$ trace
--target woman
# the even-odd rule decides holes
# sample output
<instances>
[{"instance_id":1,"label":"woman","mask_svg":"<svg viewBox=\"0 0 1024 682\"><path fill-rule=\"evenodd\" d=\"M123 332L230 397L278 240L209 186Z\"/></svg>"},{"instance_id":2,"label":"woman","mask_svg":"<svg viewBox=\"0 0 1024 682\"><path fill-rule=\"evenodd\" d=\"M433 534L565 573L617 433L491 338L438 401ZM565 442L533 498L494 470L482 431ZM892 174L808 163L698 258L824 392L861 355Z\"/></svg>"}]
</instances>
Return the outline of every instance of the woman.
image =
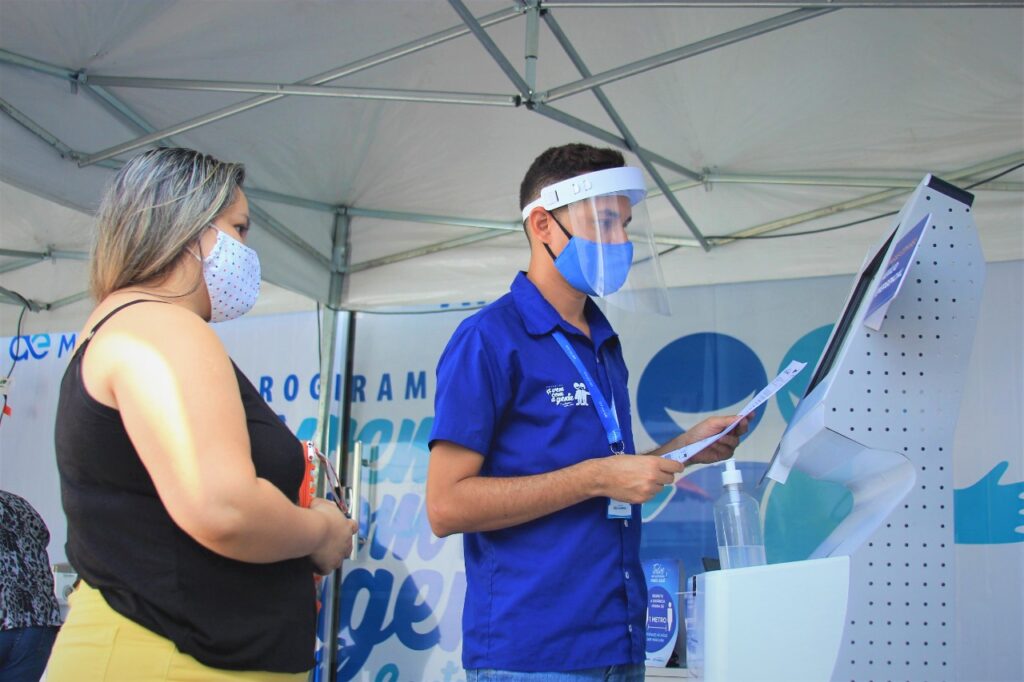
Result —
<instances>
[{"instance_id":1,"label":"woman","mask_svg":"<svg viewBox=\"0 0 1024 682\"><path fill-rule=\"evenodd\" d=\"M47 551L50 535L43 519L27 500L13 493L0 489L0 679L9 682L38 682L43 672L61 621L59 607L54 591L54 578L50 568Z\"/></svg>"},{"instance_id":2,"label":"woman","mask_svg":"<svg viewBox=\"0 0 1024 682\"><path fill-rule=\"evenodd\" d=\"M316 499L307 510L296 504L306 463L299 443L233 363L208 323L232 319L249 311L258 296L260 276L257 254L244 244L250 226L243 167L186 149L155 149L133 158L116 176L101 205L91 268L91 290L98 304L87 321L61 385L56 428L56 449L68 529L67 556L82 578L50 660L46 680L299 680L313 664L316 608L312 572L330 573L350 551L355 527L332 503Z\"/></svg>"}]
</instances>

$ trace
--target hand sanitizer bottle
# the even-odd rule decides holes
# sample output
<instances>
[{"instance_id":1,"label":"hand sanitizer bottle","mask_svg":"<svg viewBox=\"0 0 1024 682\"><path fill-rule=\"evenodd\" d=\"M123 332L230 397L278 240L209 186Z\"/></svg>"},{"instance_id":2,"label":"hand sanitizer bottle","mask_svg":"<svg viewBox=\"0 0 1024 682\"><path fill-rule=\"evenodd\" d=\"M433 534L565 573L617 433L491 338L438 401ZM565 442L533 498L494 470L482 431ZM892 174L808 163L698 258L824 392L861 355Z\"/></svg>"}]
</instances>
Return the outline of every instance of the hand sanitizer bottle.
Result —
<instances>
[{"instance_id":1,"label":"hand sanitizer bottle","mask_svg":"<svg viewBox=\"0 0 1024 682\"><path fill-rule=\"evenodd\" d=\"M742 491L742 473L735 468L735 463L730 459L725 462L725 468L722 473L723 492L714 505L714 516L721 568L726 569L765 565L766 558L757 502L748 494Z\"/></svg>"}]
</instances>

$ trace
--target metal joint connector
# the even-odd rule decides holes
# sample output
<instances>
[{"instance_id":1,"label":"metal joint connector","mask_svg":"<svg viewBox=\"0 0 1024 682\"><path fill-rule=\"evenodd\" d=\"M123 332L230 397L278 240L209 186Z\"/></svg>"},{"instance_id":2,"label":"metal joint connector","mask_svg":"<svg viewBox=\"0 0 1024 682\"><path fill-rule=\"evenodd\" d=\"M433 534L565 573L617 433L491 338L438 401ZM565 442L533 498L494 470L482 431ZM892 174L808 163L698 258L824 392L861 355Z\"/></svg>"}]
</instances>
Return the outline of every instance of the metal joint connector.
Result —
<instances>
[{"instance_id":1,"label":"metal joint connector","mask_svg":"<svg viewBox=\"0 0 1024 682\"><path fill-rule=\"evenodd\" d=\"M701 182L705 191L709 192L713 190L712 174L713 168L705 167L701 169L700 183Z\"/></svg>"}]
</instances>

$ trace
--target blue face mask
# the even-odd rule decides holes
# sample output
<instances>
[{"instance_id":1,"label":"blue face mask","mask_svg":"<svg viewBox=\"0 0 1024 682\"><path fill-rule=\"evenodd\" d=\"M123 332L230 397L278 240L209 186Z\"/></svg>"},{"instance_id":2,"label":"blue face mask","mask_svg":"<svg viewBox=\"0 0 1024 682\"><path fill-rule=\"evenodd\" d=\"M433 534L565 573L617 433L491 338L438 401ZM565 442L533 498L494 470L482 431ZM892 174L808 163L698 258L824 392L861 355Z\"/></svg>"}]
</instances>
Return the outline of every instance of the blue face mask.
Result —
<instances>
[{"instance_id":1,"label":"blue face mask","mask_svg":"<svg viewBox=\"0 0 1024 682\"><path fill-rule=\"evenodd\" d=\"M624 284L628 276L633 257L633 245L629 242L610 244L600 244L571 235L554 215L550 214L570 241L556 258L550 248L545 244L546 249L553 259L555 267L572 287L585 294L595 296L606 296L619 290ZM603 262L603 279L600 268Z\"/></svg>"}]
</instances>

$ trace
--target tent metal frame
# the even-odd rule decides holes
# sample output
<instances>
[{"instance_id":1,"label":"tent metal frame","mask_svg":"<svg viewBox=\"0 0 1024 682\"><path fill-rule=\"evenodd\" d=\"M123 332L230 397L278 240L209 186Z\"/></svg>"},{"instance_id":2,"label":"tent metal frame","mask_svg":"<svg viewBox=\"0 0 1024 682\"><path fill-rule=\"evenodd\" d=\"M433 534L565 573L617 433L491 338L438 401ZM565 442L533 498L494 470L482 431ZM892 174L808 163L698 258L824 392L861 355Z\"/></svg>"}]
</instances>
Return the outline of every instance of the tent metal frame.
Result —
<instances>
[{"instance_id":1,"label":"tent metal frame","mask_svg":"<svg viewBox=\"0 0 1024 682\"><path fill-rule=\"evenodd\" d=\"M796 176L695 171L641 146L601 88L607 84L845 8L1003 8L1024 6L1020 1L942 0L919 1L823 0L815 2L645 1L625 3L576 0L516 0L514 6L476 18L461 0L448 0L462 23L294 83L277 83L129 77L92 74L57 66L0 49L0 62L66 80L99 101L113 116L141 134L133 139L93 153L74 150L7 101L0 99L0 110L50 147L61 157L82 167L96 165L117 170L122 164L115 157L152 144L173 144L172 137L290 96L385 100L455 105L520 107L635 154L656 184L651 195L663 194L689 230L693 238L659 235L655 241L664 245L710 248L749 236L761 235L814 219L878 203L912 190L917 179L876 177ZM321 377L327 377L320 394L316 440L322 451L329 452L328 428L336 349L344 351L348 367L352 364L355 314L342 308L347 274L519 232L522 223L363 208L323 202L249 186L246 190L252 199L334 214L331 256L324 255L254 201L249 204L253 219L274 235L331 272L321 336ZM790 9L785 13L593 75L551 11L590 8L748 7ZM714 244L702 234L675 194L681 190L721 183L813 185L884 188L875 193L714 238ZM504 73L517 92L509 94L342 87L328 83L440 44L471 33ZM359 263L350 263L350 224L353 217L459 226L477 230L469 234ZM111 92L108 87L251 93L257 96L158 130ZM580 75L580 79L537 93L538 41L541 18ZM491 39L486 28L520 16L525 17L523 71L522 75ZM615 134L551 106L552 101L591 91L616 129ZM337 573L327 578L323 603L326 610L325 652L319 665L320 679L333 680L336 628L334 607ZM0 255L20 259L0 265L2 274L48 259L85 259L86 253L47 248L43 253L0 249ZM1024 151L946 174L952 180L966 179L1023 161ZM332 454L339 466L348 456L347 420L339 413L338 451ZM82 292L51 303L27 301L31 310L53 309L88 297ZM0 287L0 302L26 304L23 298ZM657 167L682 175L686 180L669 185ZM1023 183L1002 182L987 189L1021 191ZM338 407L344 413L349 402L343 398ZM344 340L339 340L339 326L344 326ZM347 379L341 396L348 395Z\"/></svg>"},{"instance_id":2,"label":"tent metal frame","mask_svg":"<svg viewBox=\"0 0 1024 682\"><path fill-rule=\"evenodd\" d=\"M703 236L675 195L681 189L718 183L783 184L812 184L901 188L913 187L913 180L880 178L870 182L857 178L724 174L694 171L640 146L601 89L603 85L844 8L999 8L1023 6L1020 1L944 0L910 0L902 2L869 2L850 0L807 2L654 1L633 3L572 0L516 0L515 5L476 19L460 0L448 0L463 23L292 84L109 76L87 74L0 50L0 62L20 66L66 80L86 90L118 118L144 133L134 139L91 154L73 150L2 99L0 109L53 147L63 157L83 167L96 164L117 169L113 157L153 143L169 143L172 136L249 110L288 96L317 96L485 106L520 106L636 154L655 182L651 195L664 195L693 235L693 239L657 235L656 242L663 245L709 248L735 240L717 237L713 243ZM597 74L591 74L550 10L590 8L769 7L794 10ZM514 84L518 94L464 93L325 86L329 82L452 40L471 32ZM345 271L356 272L492 238L520 229L518 223L334 205L251 187L252 196L274 202L368 218L452 225L482 229L482 234L453 239L357 264L346 264ZM255 93L261 95L159 130L155 129L105 88L110 87L146 88ZM535 93L539 27L541 17L581 75L581 79ZM525 14L525 76L521 76L484 29ZM592 91L619 132L618 136L550 106L550 102L586 91ZM864 206L896 195L877 194L737 231L735 237L761 234L843 210ZM324 267L327 258L259 206L257 220L271 232ZM667 184L655 164L689 178L691 182ZM1002 183L988 188L1018 191L1021 183Z\"/></svg>"}]
</instances>

